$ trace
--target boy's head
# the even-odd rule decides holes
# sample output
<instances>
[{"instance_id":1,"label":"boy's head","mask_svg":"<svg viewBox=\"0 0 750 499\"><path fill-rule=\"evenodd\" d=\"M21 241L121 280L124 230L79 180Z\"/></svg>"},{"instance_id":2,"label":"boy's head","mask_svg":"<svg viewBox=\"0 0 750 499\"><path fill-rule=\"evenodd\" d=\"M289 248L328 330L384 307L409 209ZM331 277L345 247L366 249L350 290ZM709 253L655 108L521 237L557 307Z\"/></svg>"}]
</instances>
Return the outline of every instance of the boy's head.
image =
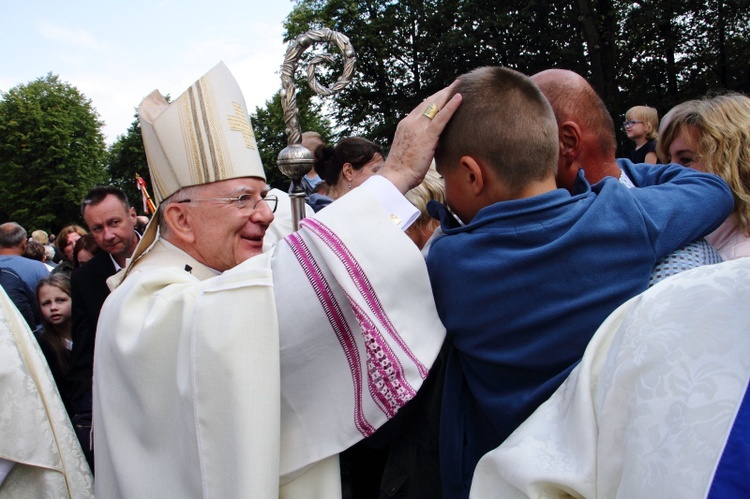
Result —
<instances>
[{"instance_id":1,"label":"boy's head","mask_svg":"<svg viewBox=\"0 0 750 499\"><path fill-rule=\"evenodd\" d=\"M482 67L459 77L460 82L455 91L463 96L462 103L440 137L435 155L438 170L445 180L447 202L461 219L468 223L480 209L495 202L529 196L529 187L553 179L556 173L559 147L556 120L548 101L528 77L518 72L502 67Z\"/></svg>"}]
</instances>

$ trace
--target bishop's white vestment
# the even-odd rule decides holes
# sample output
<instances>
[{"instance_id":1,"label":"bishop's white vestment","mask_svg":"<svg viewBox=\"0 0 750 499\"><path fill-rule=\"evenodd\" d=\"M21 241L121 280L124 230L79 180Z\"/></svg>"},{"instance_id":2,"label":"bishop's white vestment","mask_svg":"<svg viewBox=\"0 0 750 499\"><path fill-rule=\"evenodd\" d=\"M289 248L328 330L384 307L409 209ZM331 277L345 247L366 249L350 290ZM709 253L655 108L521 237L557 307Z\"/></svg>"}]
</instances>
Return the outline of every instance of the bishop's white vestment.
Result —
<instances>
[{"instance_id":1,"label":"bishop's white vestment","mask_svg":"<svg viewBox=\"0 0 750 499\"><path fill-rule=\"evenodd\" d=\"M367 182L310 219L304 220L300 230L281 241L273 252L257 256L219 275L160 238L106 301L100 316L94 364L94 431L97 495L104 497L238 497L265 498L283 496L329 497L340 493L336 455L378 428L415 394L443 343L444 331L436 313L423 257L395 222L401 217L387 212Z\"/></svg>"},{"instance_id":2,"label":"bishop's white vestment","mask_svg":"<svg viewBox=\"0 0 750 499\"><path fill-rule=\"evenodd\" d=\"M621 306L607 319L593 337L581 361L563 385L504 442L480 460L473 477L471 498L481 499L582 497L587 498L667 498L748 497L750 406L748 391L750 370L750 257L719 264L705 266L668 278Z\"/></svg>"}]
</instances>

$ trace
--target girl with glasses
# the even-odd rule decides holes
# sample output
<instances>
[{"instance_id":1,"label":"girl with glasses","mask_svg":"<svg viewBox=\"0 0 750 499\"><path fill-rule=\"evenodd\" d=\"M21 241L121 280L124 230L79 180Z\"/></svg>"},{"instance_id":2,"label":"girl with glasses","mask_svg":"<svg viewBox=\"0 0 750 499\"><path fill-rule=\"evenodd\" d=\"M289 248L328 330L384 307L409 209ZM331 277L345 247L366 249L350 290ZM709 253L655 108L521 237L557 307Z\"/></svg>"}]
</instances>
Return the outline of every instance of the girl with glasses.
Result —
<instances>
[{"instance_id":1,"label":"girl with glasses","mask_svg":"<svg viewBox=\"0 0 750 499\"><path fill-rule=\"evenodd\" d=\"M629 157L634 164L644 163L657 164L659 161L656 152L656 140L659 122L658 117L657 110L651 107L645 106L636 106L629 109L626 114L626 119L623 125L626 133L629 139L635 142L636 148L631 152Z\"/></svg>"}]
</instances>

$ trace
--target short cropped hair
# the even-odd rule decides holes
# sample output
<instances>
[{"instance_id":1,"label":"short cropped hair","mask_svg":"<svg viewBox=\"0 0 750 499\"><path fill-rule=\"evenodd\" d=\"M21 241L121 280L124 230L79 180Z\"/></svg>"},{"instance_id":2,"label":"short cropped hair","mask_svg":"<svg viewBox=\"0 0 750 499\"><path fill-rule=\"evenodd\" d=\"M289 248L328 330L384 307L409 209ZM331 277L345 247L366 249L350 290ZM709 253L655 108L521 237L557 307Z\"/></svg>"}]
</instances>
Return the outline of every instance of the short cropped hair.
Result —
<instances>
[{"instance_id":1,"label":"short cropped hair","mask_svg":"<svg viewBox=\"0 0 750 499\"><path fill-rule=\"evenodd\" d=\"M647 106L635 106L626 111L626 120L636 120L644 122L644 124L648 125L647 135L648 139L655 139L658 135L659 124L658 113L655 108Z\"/></svg>"},{"instance_id":2,"label":"short cropped hair","mask_svg":"<svg viewBox=\"0 0 750 499\"><path fill-rule=\"evenodd\" d=\"M81 215L83 216L85 208L88 206L94 206L100 203L109 195L113 195L123 203L126 211L130 210L130 204L126 195L125 192L118 188L113 186L94 186L88 193L81 203Z\"/></svg>"},{"instance_id":3,"label":"short cropped hair","mask_svg":"<svg viewBox=\"0 0 750 499\"><path fill-rule=\"evenodd\" d=\"M21 245L27 239L27 231L21 226L14 222L8 222L0 225L0 247L7 248L15 248Z\"/></svg>"},{"instance_id":4,"label":"short cropped hair","mask_svg":"<svg viewBox=\"0 0 750 499\"><path fill-rule=\"evenodd\" d=\"M497 176L512 190L519 190L531 182L541 180L550 175L556 175L559 146L557 125L554 113L548 101L535 84L526 76L516 71L502 67L482 67L459 77L459 84L455 91L463 96L462 102L440 137L435 155L436 160L441 169L456 166L462 156L469 155L481 159L493 168Z\"/></svg>"},{"instance_id":5,"label":"short cropped hair","mask_svg":"<svg viewBox=\"0 0 750 499\"><path fill-rule=\"evenodd\" d=\"M686 127L691 127L696 141L696 152L698 160L705 166L707 171L717 175L727 182L733 194L736 213L740 230L746 235L750 236L750 98L740 94L730 93L709 98L683 103L671 110L665 118L669 120L663 127L658 146L659 152L666 160L671 160L668 151L673 140L679 136Z\"/></svg>"}]
</instances>

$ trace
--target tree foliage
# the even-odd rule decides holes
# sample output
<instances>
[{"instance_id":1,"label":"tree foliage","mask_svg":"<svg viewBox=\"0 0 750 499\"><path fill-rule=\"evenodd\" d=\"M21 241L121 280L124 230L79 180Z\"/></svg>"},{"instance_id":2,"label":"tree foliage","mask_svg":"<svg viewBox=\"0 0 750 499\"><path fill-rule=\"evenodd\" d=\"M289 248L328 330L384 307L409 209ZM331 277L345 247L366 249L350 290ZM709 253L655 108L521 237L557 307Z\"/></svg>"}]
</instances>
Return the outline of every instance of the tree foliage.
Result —
<instances>
[{"instance_id":1,"label":"tree foliage","mask_svg":"<svg viewBox=\"0 0 750 499\"><path fill-rule=\"evenodd\" d=\"M131 204L138 213L146 214L143 210L141 193L136 186L135 175L138 174L147 181L149 192L153 197L152 185L138 118L137 115L125 134L118 137L108 149L107 158L107 170L109 174L111 185L118 187L126 193Z\"/></svg>"},{"instance_id":2,"label":"tree foliage","mask_svg":"<svg viewBox=\"0 0 750 499\"><path fill-rule=\"evenodd\" d=\"M483 65L502 65L530 74L552 67L572 69L587 78L604 100L617 123L631 105L650 104L662 114L678 102L723 90L750 92L750 71L747 61L750 54L750 0L645 0L633 2L618 0L578 0L574 3L560 0L507 0L495 2L476 0L297 0L285 23L287 41L308 30L325 26L348 35L357 53L358 65L354 82L333 99L331 118L344 135L362 135L385 144L392 139L398 120L431 93L450 83L456 76Z\"/></svg>"},{"instance_id":3,"label":"tree foliage","mask_svg":"<svg viewBox=\"0 0 750 499\"><path fill-rule=\"evenodd\" d=\"M106 173L104 168L105 142L101 131L103 124L88 99L69 83L60 81L59 77L51 73L28 84L16 86L0 97L0 170L2 174L0 185L0 219L17 221L28 230L42 229L55 232L68 223L80 221L79 206L82 199L91 187L106 180Z\"/></svg>"}]
</instances>

